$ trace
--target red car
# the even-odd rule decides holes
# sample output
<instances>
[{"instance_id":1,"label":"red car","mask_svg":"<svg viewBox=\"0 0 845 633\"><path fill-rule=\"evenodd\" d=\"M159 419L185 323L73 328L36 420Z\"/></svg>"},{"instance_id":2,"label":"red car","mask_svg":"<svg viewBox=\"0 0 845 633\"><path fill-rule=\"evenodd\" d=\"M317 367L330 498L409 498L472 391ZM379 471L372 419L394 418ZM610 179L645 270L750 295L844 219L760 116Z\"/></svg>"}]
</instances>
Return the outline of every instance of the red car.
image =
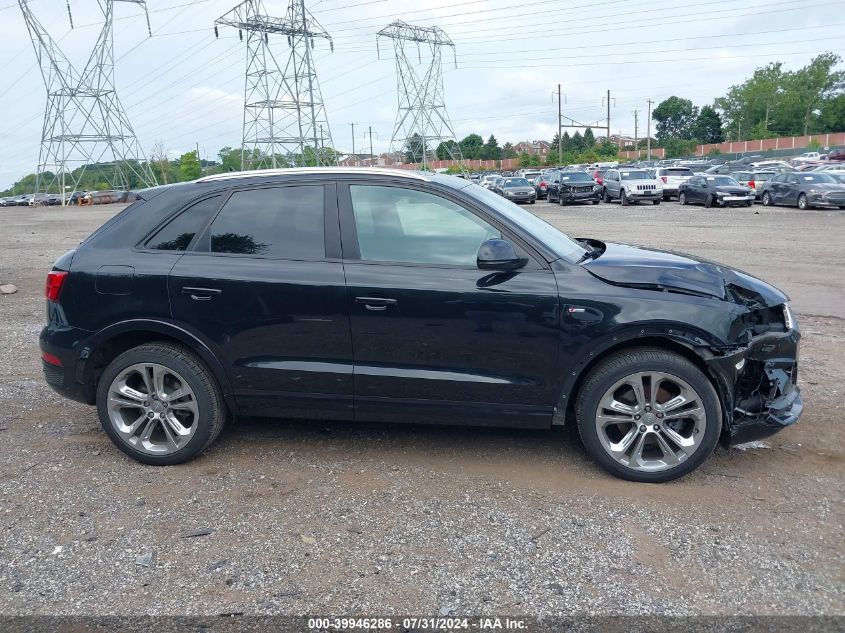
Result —
<instances>
[{"instance_id":1,"label":"red car","mask_svg":"<svg viewBox=\"0 0 845 633\"><path fill-rule=\"evenodd\" d=\"M541 175L536 177L531 181L534 187L536 194L536 199L542 199L547 198L548 192L548 179L544 176Z\"/></svg>"},{"instance_id":2,"label":"red car","mask_svg":"<svg viewBox=\"0 0 845 633\"><path fill-rule=\"evenodd\" d=\"M599 185L603 185L603 177L606 170L595 170L591 175L594 181Z\"/></svg>"}]
</instances>

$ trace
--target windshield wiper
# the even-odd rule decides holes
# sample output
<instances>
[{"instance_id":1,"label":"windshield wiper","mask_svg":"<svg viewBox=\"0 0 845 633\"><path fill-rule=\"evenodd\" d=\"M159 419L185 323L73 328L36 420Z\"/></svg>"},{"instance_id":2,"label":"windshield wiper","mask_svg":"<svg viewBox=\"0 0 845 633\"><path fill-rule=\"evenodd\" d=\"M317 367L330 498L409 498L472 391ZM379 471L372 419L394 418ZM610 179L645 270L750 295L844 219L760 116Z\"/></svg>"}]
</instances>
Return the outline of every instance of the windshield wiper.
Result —
<instances>
[{"instance_id":1,"label":"windshield wiper","mask_svg":"<svg viewBox=\"0 0 845 633\"><path fill-rule=\"evenodd\" d=\"M588 260L594 259L598 257L600 253L600 251L588 245L587 248L590 250L586 250L582 257L575 263L578 264L582 263Z\"/></svg>"}]
</instances>

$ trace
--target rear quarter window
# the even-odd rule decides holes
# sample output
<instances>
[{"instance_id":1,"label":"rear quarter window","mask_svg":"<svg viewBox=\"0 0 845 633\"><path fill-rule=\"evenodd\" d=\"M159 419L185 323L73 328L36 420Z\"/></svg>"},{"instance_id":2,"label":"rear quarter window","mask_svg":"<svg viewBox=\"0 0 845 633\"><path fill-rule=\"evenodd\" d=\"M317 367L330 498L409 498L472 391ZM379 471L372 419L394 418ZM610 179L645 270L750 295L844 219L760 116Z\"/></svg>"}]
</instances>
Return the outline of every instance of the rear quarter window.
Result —
<instances>
[{"instance_id":1,"label":"rear quarter window","mask_svg":"<svg viewBox=\"0 0 845 633\"><path fill-rule=\"evenodd\" d=\"M177 251L185 251L199 232L203 230L211 216L219 207L222 200L222 195L215 195L195 203L183 211L169 222L146 243L146 247L154 250Z\"/></svg>"}]
</instances>

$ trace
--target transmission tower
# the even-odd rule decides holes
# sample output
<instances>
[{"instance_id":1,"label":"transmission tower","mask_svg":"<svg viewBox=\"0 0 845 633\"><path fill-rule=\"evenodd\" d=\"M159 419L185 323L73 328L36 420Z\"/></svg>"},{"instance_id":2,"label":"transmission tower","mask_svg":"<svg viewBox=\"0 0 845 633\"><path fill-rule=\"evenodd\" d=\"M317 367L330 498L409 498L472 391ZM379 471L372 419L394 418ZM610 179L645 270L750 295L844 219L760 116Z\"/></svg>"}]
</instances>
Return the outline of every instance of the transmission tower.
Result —
<instances>
[{"instance_id":1,"label":"transmission tower","mask_svg":"<svg viewBox=\"0 0 845 633\"><path fill-rule=\"evenodd\" d=\"M86 170L99 170L103 182L109 182L113 188L124 190L140 186L156 186L156 181L116 92L114 78L113 25L114 4L120 1L139 5L147 12L145 0L97 0L105 18L99 36L82 71L76 69L33 13L27 0L18 0L29 32L47 91L47 100L36 177L36 193L60 190L64 204L66 190L77 190ZM73 20L68 1L68 15L73 29ZM148 13L147 24L150 33Z\"/></svg>"},{"instance_id":2,"label":"transmission tower","mask_svg":"<svg viewBox=\"0 0 845 633\"><path fill-rule=\"evenodd\" d=\"M463 162L461 152L445 107L442 65L442 47L451 47L454 55L454 44L441 28L435 27L423 27L410 25L402 21L395 21L378 32L377 41L382 37L393 39L397 72L398 111L390 146L391 153L400 152L413 158L412 162L420 163L424 169L427 163L436 157L436 149L443 142L450 159ZM418 67L413 62L413 57L417 57Z\"/></svg>"},{"instance_id":3,"label":"transmission tower","mask_svg":"<svg viewBox=\"0 0 845 633\"><path fill-rule=\"evenodd\" d=\"M284 18L267 16L262 0L246 0L215 21L215 36L218 24L238 28L241 41L245 30L247 34L247 51L242 149L242 165L243 169L313 165L336 165L336 158L313 58L314 38L326 39L333 50L332 38L306 9L304 0L291 0ZM271 48L270 35L285 35L290 50L283 70Z\"/></svg>"}]
</instances>

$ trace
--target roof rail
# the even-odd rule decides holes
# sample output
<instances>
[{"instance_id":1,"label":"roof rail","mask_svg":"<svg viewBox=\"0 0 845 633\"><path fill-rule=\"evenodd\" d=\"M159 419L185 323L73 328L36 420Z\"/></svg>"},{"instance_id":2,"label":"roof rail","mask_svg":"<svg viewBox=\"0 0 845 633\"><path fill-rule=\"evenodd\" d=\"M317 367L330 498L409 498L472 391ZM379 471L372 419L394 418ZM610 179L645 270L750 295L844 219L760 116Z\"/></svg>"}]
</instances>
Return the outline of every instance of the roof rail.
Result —
<instances>
[{"instance_id":1,"label":"roof rail","mask_svg":"<svg viewBox=\"0 0 845 633\"><path fill-rule=\"evenodd\" d=\"M256 178L280 175L315 174L349 174L353 175L360 174L380 174L418 180L428 181L429 179L420 172L408 170L394 169L375 167L302 167L298 168L283 168L220 173L201 177L193 182L202 183L223 180L245 178Z\"/></svg>"}]
</instances>

